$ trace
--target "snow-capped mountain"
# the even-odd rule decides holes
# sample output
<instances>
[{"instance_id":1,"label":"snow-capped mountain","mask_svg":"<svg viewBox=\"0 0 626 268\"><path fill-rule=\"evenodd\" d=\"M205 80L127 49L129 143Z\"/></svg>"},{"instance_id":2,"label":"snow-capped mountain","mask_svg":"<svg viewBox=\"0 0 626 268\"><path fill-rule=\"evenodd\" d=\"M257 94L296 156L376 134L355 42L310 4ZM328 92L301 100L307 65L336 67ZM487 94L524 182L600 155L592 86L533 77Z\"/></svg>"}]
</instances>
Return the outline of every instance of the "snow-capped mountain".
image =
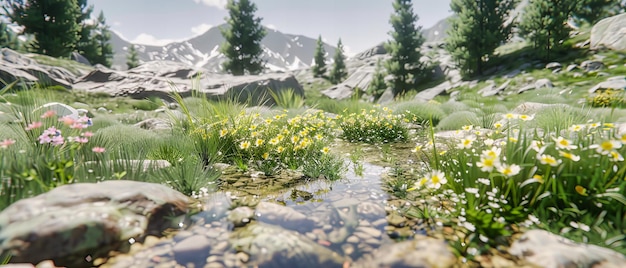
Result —
<instances>
[{"instance_id":1,"label":"snow-capped mountain","mask_svg":"<svg viewBox=\"0 0 626 268\"><path fill-rule=\"evenodd\" d=\"M210 29L203 34L181 42L175 42L162 46L135 45L140 61L167 60L185 63L197 67L202 67L214 72L221 72L221 64L225 59L224 55L218 51L224 40L218 27L226 26L222 25ZM261 43L264 50L263 57L266 61L266 68L273 71L285 71L306 68L312 65L316 43L316 39L300 35L286 34L266 27L267 34ZM114 51L113 68L120 69L126 69L126 59L128 48L132 44L113 32L111 41ZM325 49L327 53L327 60L330 61L334 55L335 47L325 44Z\"/></svg>"}]
</instances>

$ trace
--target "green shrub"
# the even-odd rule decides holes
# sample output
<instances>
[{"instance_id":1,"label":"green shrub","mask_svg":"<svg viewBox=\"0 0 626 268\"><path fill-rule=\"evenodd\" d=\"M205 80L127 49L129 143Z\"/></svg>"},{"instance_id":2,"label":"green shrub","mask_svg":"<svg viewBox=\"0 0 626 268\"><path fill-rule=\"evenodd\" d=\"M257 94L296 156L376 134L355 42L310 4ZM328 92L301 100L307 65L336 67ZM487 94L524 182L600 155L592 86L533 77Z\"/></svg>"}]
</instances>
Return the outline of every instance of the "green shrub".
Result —
<instances>
[{"instance_id":1,"label":"green shrub","mask_svg":"<svg viewBox=\"0 0 626 268\"><path fill-rule=\"evenodd\" d=\"M482 122L481 118L473 112L467 111L456 111L442 119L437 126L437 130L452 130L461 129L462 126L467 125L471 125L477 122Z\"/></svg>"},{"instance_id":2,"label":"green shrub","mask_svg":"<svg viewBox=\"0 0 626 268\"><path fill-rule=\"evenodd\" d=\"M342 137L350 142L362 142L374 144L379 143L399 142L408 140L408 129L405 123L405 119L403 115L394 115L392 111L385 106L381 111L375 109L367 110L363 110L358 113L343 113L338 119L340 127L342 131Z\"/></svg>"}]
</instances>

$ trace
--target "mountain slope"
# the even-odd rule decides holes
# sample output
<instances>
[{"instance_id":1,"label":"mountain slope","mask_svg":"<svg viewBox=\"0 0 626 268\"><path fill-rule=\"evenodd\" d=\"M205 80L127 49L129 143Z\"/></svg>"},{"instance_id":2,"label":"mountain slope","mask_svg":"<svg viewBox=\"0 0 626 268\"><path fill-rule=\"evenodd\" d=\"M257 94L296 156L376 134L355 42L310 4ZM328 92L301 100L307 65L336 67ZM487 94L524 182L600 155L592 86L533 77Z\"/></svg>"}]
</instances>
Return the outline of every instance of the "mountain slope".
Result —
<instances>
[{"instance_id":1,"label":"mountain slope","mask_svg":"<svg viewBox=\"0 0 626 268\"><path fill-rule=\"evenodd\" d=\"M181 62L192 66L205 68L213 72L221 72L221 64L225 59L224 55L218 51L224 40L219 29L225 25L211 28L203 34L184 41L171 43L164 46L156 46L136 45L140 61L167 60ZM316 39L300 35L287 34L267 28L267 34L261 43L264 50L263 57L267 62L266 66L269 70L278 71L294 70L309 67L313 62L313 56L316 44ZM113 68L126 69L126 56L127 50L131 43L112 33L111 43L115 54L113 62ZM327 59L330 61L334 55L335 47L325 44L324 48L327 52Z\"/></svg>"}]
</instances>

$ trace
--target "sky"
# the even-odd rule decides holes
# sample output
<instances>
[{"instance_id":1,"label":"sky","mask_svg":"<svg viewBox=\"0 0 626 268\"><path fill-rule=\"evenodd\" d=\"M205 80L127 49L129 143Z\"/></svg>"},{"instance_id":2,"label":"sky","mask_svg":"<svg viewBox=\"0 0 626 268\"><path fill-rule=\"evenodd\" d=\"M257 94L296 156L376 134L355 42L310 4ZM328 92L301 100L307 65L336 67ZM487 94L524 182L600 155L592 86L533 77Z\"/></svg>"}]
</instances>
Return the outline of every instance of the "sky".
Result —
<instances>
[{"instance_id":1,"label":"sky","mask_svg":"<svg viewBox=\"0 0 626 268\"><path fill-rule=\"evenodd\" d=\"M257 7L256 15L262 18L262 24L284 33L305 35L314 38L321 35L324 41L334 46L340 37L348 55L358 53L389 39L388 33L391 29L389 18L393 11L392 0L253 0ZM228 13L224 8L227 0L88 0L94 7L93 16L97 16L102 10L110 27L125 39L134 43L152 45L162 45L175 41L181 41L203 33L211 27L224 23ZM419 16L418 25L427 28L450 15L449 6L450 0L413 0L414 11Z\"/></svg>"}]
</instances>

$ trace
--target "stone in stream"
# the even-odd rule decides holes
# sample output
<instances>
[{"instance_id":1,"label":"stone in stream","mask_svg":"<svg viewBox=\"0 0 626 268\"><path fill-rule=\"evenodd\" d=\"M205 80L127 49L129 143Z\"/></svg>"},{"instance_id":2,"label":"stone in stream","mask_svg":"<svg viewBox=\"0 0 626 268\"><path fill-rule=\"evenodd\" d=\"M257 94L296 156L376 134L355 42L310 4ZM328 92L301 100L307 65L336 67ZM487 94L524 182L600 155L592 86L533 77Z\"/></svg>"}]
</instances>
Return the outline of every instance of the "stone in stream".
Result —
<instances>
[{"instance_id":1,"label":"stone in stream","mask_svg":"<svg viewBox=\"0 0 626 268\"><path fill-rule=\"evenodd\" d=\"M445 241L423 236L425 237L419 237L414 240L405 241L391 244L386 244L375 250L372 255L367 255L357 261L353 267L369 268L384 267L451 267L456 263L456 258L448 248Z\"/></svg>"},{"instance_id":2,"label":"stone in stream","mask_svg":"<svg viewBox=\"0 0 626 268\"><path fill-rule=\"evenodd\" d=\"M598 268L621 267L626 267L626 258L621 254L612 250L593 245L581 244L543 230L530 230L522 235L519 239L512 244L509 250L509 253L540 267L552 268L563 267L594 267Z\"/></svg>"},{"instance_id":3,"label":"stone in stream","mask_svg":"<svg viewBox=\"0 0 626 268\"><path fill-rule=\"evenodd\" d=\"M312 230L315 225L314 221L303 214L289 207L267 202L260 202L256 207L256 220L267 223L278 225L284 228L294 230L306 232Z\"/></svg>"},{"instance_id":4,"label":"stone in stream","mask_svg":"<svg viewBox=\"0 0 626 268\"><path fill-rule=\"evenodd\" d=\"M248 207L237 207L229 212L227 218L229 222L233 223L235 227L242 227L249 223L251 223L250 222L254 216L254 210Z\"/></svg>"},{"instance_id":5,"label":"stone in stream","mask_svg":"<svg viewBox=\"0 0 626 268\"><path fill-rule=\"evenodd\" d=\"M173 226L177 217L187 213L191 202L190 198L164 185L132 181L117 180L98 183L79 183L61 186L41 195L16 202L0 213L0 252L10 252L12 262L23 262L38 263L44 260L53 260L57 265L75 267L91 266L90 261L103 256L111 251L129 244L129 239L140 239L146 235L162 235L162 231Z\"/></svg>"},{"instance_id":6,"label":"stone in stream","mask_svg":"<svg viewBox=\"0 0 626 268\"><path fill-rule=\"evenodd\" d=\"M272 225L256 222L236 230L231 237L231 241L236 249L247 254L249 257L248 263L241 264L248 267L258 266L259 267L342 267L345 260L337 253L327 248L316 243L304 235Z\"/></svg>"}]
</instances>

